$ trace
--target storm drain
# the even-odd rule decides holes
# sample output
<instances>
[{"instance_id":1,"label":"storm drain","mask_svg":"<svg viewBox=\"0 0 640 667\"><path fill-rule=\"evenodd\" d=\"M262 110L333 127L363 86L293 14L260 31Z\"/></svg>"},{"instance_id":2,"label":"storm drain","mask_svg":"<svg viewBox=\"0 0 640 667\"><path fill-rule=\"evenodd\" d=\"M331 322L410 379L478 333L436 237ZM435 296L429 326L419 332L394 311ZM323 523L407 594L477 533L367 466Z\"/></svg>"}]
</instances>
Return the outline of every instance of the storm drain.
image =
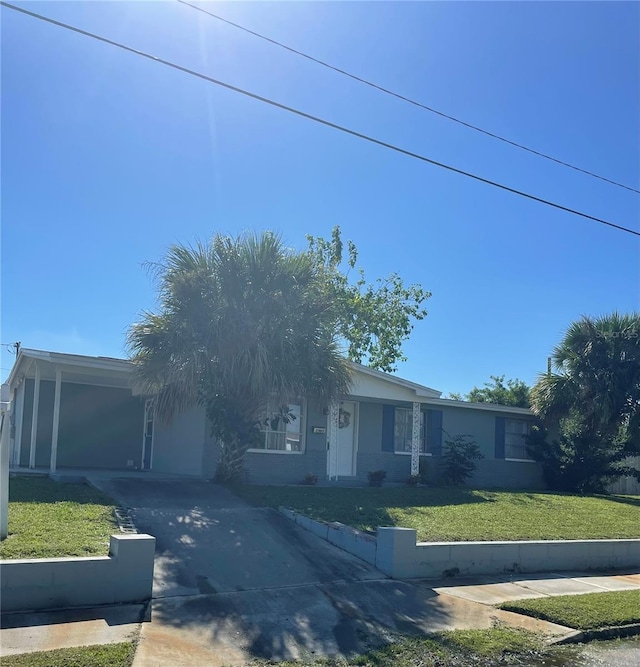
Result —
<instances>
[{"instance_id":1,"label":"storm drain","mask_svg":"<svg viewBox=\"0 0 640 667\"><path fill-rule=\"evenodd\" d=\"M134 524L129 509L122 507L115 507L114 513L120 532L134 534L138 532Z\"/></svg>"}]
</instances>

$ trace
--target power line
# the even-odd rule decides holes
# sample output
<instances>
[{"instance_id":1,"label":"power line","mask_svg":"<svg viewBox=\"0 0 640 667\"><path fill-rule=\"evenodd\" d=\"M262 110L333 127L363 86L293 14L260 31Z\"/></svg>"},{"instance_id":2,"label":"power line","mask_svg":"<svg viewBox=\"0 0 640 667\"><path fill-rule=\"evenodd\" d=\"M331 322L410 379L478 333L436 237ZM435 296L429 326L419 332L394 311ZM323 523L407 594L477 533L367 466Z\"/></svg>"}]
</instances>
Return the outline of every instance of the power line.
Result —
<instances>
[{"instance_id":1,"label":"power line","mask_svg":"<svg viewBox=\"0 0 640 667\"><path fill-rule=\"evenodd\" d=\"M640 194L640 190L618 182L536 150L467 122L422 103L326 62L248 28L184 0L176 0L181 4L200 12L297 55L391 96L430 112L490 137L561 165L616 186Z\"/></svg>"},{"instance_id":2,"label":"power line","mask_svg":"<svg viewBox=\"0 0 640 667\"><path fill-rule=\"evenodd\" d=\"M640 237L640 232L547 200L440 162L337 124L243 89L213 78L201 73L118 42L10 4L0 0L0 5L38 19L97 40L185 73L299 116L402 154L445 169L512 193L546 205Z\"/></svg>"}]
</instances>

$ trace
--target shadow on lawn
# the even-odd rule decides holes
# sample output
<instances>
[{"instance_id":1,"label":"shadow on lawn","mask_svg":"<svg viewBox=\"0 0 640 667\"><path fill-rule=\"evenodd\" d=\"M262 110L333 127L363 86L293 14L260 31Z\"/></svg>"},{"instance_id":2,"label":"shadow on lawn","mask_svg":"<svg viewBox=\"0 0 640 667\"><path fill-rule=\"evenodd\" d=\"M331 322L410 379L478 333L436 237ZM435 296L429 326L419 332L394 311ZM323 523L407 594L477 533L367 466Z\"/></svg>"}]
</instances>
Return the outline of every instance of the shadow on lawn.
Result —
<instances>
[{"instance_id":1,"label":"shadow on lawn","mask_svg":"<svg viewBox=\"0 0 640 667\"><path fill-rule=\"evenodd\" d=\"M636 496L634 497L630 496L616 495L600 495L595 497L597 497L619 503L624 504L631 505L636 507L640 507L640 496Z\"/></svg>"},{"instance_id":2,"label":"shadow on lawn","mask_svg":"<svg viewBox=\"0 0 640 667\"><path fill-rule=\"evenodd\" d=\"M495 495L463 487L384 487L380 488L362 487L357 488L315 487L274 487L246 485L232 488L235 493L256 506L276 508L280 506L287 507L315 519L329 522L336 521L367 531L375 530L377 526L397 526L397 518L393 517L391 511L395 509L432 508L456 505L465 505L496 502Z\"/></svg>"},{"instance_id":3,"label":"shadow on lawn","mask_svg":"<svg viewBox=\"0 0 640 667\"><path fill-rule=\"evenodd\" d=\"M48 478L38 477L10 477L9 486L9 501L17 503L42 503L71 502L81 504L112 506L117 503L107 495L86 484L75 484L56 482Z\"/></svg>"}]
</instances>

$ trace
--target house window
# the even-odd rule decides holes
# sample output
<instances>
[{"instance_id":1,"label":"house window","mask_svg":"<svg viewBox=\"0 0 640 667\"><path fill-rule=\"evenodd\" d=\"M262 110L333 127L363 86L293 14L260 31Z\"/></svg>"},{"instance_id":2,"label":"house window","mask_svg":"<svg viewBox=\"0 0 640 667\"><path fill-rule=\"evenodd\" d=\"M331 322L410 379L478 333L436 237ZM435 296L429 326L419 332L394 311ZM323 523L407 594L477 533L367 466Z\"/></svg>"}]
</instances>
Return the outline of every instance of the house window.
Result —
<instances>
[{"instance_id":1,"label":"house window","mask_svg":"<svg viewBox=\"0 0 640 667\"><path fill-rule=\"evenodd\" d=\"M413 413L412 409L400 408L396 408L394 422L394 451L397 453L411 453L412 447ZM427 453L425 434L425 412L420 410L420 446L419 451L423 454Z\"/></svg>"},{"instance_id":2,"label":"house window","mask_svg":"<svg viewBox=\"0 0 640 667\"><path fill-rule=\"evenodd\" d=\"M302 400L294 404L278 405L270 403L268 407L260 421L260 427L262 438L260 445L248 451L291 453L301 453L303 449L303 417Z\"/></svg>"},{"instance_id":3,"label":"house window","mask_svg":"<svg viewBox=\"0 0 640 667\"><path fill-rule=\"evenodd\" d=\"M528 452L525 436L529 434L530 422L523 420L517 420L505 419L505 459L526 460L533 460Z\"/></svg>"}]
</instances>

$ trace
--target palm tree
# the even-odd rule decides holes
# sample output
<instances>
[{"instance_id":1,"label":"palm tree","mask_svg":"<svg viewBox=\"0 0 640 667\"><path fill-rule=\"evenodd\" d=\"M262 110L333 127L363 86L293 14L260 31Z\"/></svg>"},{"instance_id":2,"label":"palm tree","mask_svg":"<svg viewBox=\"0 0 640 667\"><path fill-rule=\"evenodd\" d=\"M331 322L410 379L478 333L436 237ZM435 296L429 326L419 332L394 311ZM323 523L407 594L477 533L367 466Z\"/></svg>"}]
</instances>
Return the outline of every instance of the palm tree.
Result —
<instances>
[{"instance_id":1,"label":"palm tree","mask_svg":"<svg viewBox=\"0 0 640 667\"><path fill-rule=\"evenodd\" d=\"M531 394L532 408L541 418L545 425L560 436L557 445L573 469L580 462L583 477L588 475L591 480L587 485L594 488L602 485L597 480L619 476L630 471L622 464L625 458L640 451L640 315L636 313L622 315L614 312L610 315L594 318L584 317L570 325L562 341L553 351L552 361L555 371L541 375ZM558 468L558 461L549 461Z\"/></svg>"},{"instance_id":2,"label":"palm tree","mask_svg":"<svg viewBox=\"0 0 640 667\"><path fill-rule=\"evenodd\" d=\"M209 244L198 243L195 247L171 246L162 264L154 266L159 285L160 313L143 312L140 323L133 324L128 335L128 345L135 367L135 384L138 392L156 396L156 410L168 421L177 412L197 403L204 405L212 430L222 449L216 476L222 480L237 479L241 474L245 453L259 435L259 419L271 397L283 405L298 396L316 396L325 400L336 398L347 391L350 381L349 368L337 345L334 305L327 297L323 271L308 253L298 253L285 248L280 238L271 233L233 238L217 234Z\"/></svg>"}]
</instances>

